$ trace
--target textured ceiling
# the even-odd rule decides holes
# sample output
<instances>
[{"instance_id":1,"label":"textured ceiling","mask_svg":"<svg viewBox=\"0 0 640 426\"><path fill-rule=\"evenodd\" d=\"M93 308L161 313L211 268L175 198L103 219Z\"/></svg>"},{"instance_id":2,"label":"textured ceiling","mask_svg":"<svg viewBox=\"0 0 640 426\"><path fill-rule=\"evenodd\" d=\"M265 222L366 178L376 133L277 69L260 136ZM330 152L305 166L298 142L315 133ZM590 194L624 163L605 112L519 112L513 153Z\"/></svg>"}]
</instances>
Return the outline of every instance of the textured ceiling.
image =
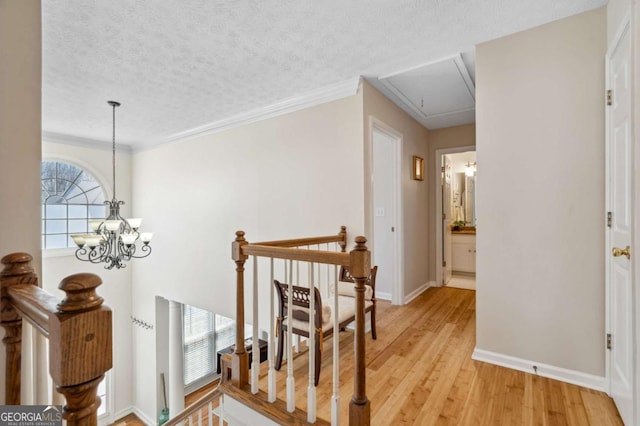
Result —
<instances>
[{"instance_id":1,"label":"textured ceiling","mask_svg":"<svg viewBox=\"0 0 640 426\"><path fill-rule=\"evenodd\" d=\"M607 0L455 0L328 0L324 1L290 0L251 1L247 0L160 0L154 1L114 0L48 0L43 2L43 130L48 133L95 140L110 140L111 131L109 99L119 100L123 106L118 109L117 140L141 148L165 141L170 136L245 112L274 104L301 94L361 76L372 79L463 52L472 52L475 44L604 5Z\"/></svg>"}]
</instances>

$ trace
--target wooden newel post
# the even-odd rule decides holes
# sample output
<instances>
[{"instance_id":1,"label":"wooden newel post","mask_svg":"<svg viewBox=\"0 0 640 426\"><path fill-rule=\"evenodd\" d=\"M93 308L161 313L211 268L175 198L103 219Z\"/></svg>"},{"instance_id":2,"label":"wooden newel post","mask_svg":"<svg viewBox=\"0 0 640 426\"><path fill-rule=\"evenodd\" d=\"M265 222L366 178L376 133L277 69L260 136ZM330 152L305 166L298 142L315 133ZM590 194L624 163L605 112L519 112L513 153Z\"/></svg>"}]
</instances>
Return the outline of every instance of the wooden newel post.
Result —
<instances>
[{"instance_id":1,"label":"wooden newel post","mask_svg":"<svg viewBox=\"0 0 640 426\"><path fill-rule=\"evenodd\" d=\"M354 361L355 365L354 388L354 394L349 406L349 425L370 425L370 402L367 397L366 392L365 339L365 325L364 302L365 284L371 272L370 257L370 253L366 246L366 238L362 236L355 237L356 246L350 253L350 272L355 281L356 303L356 328L354 338Z\"/></svg>"},{"instance_id":2,"label":"wooden newel post","mask_svg":"<svg viewBox=\"0 0 640 426\"><path fill-rule=\"evenodd\" d=\"M248 383L249 373L249 359L248 354L245 349L244 338L244 265L249 256L242 254L242 246L248 244L244 237L245 232L240 230L236 232L236 238L232 245L232 258L236 264L236 278L237 282L236 305L236 342L231 364L232 370L231 383L236 387L241 388Z\"/></svg>"},{"instance_id":3,"label":"wooden newel post","mask_svg":"<svg viewBox=\"0 0 640 426\"><path fill-rule=\"evenodd\" d=\"M106 371L112 368L112 311L103 304L103 299L97 295L95 289L103 282L96 274L82 273L67 277L61 281L59 288L65 292L66 296L57 306L57 312L50 316L49 327L50 351L50 373L58 391L66 397L63 414L68 426L97 426L97 410L101 402L97 394L97 388Z\"/></svg>"},{"instance_id":4,"label":"wooden newel post","mask_svg":"<svg viewBox=\"0 0 640 426\"><path fill-rule=\"evenodd\" d=\"M32 256L26 253L14 253L3 257L1 261L4 265L4 269L0 274L1 300L1 324L5 331L4 342L6 353L6 361L5 405L20 405L20 398L21 388L20 384L21 376L21 362L22 320L20 315L9 301L8 288L20 284L38 285L38 278L32 266Z\"/></svg>"}]
</instances>

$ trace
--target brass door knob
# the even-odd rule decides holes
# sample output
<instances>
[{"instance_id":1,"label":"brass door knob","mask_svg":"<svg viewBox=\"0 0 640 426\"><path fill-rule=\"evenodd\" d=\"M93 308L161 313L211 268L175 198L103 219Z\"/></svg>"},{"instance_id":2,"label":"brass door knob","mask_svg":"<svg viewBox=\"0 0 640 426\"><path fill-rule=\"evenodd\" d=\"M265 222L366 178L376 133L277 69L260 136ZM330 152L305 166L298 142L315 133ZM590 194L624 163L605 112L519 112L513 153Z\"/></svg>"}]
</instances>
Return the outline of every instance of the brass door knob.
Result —
<instances>
[{"instance_id":1,"label":"brass door knob","mask_svg":"<svg viewBox=\"0 0 640 426\"><path fill-rule=\"evenodd\" d=\"M624 249L622 249L615 247L612 249L612 253L614 257L624 256L628 259L630 259L630 246L626 246L626 248Z\"/></svg>"}]
</instances>

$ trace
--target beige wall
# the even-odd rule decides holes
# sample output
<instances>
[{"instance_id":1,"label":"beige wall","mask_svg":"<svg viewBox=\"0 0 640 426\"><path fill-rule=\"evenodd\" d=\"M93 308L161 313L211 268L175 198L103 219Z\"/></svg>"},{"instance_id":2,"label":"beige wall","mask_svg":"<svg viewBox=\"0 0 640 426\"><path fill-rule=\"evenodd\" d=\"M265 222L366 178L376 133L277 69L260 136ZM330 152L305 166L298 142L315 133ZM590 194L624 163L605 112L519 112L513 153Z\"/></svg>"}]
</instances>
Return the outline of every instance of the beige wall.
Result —
<instances>
[{"instance_id":1,"label":"beige wall","mask_svg":"<svg viewBox=\"0 0 640 426\"><path fill-rule=\"evenodd\" d=\"M604 9L599 9L479 45L476 50L477 111L478 193L478 219L482 229L477 238L477 348L599 376L604 376L604 210L604 58L606 47L606 18Z\"/></svg>"},{"instance_id":2,"label":"beige wall","mask_svg":"<svg viewBox=\"0 0 640 426\"><path fill-rule=\"evenodd\" d=\"M635 204L633 228L634 228L634 234L632 242L633 247L640 247L640 208L638 208L640 197L640 119L638 119L640 112L640 0L634 0L631 15L631 27L633 32L632 39L632 75L634 79L632 85L634 91L631 102L633 122L634 154L634 166L635 170L634 179L634 188ZM640 424L640 408L638 405L638 396L640 381L640 336L640 293L637 289L640 282L640 268L635 267L634 279L635 285L635 360L636 408L635 412L636 420L636 424ZM640 264L640 255L637 249L632 260L636 266Z\"/></svg>"},{"instance_id":3,"label":"beige wall","mask_svg":"<svg viewBox=\"0 0 640 426\"><path fill-rule=\"evenodd\" d=\"M0 0L0 197L2 204L0 211L0 257L12 252L23 251L33 254L36 268L40 272L40 161L41 107L41 18L39 1L22 1ZM4 350L0 350L0 367L5 365ZM4 368L0 368L0 383L4 383ZM4 401L4 386L0 386L0 401ZM24 365L23 370L30 367Z\"/></svg>"},{"instance_id":4,"label":"beige wall","mask_svg":"<svg viewBox=\"0 0 640 426\"><path fill-rule=\"evenodd\" d=\"M152 322L155 315L155 296L204 308L229 317L235 317L235 266L231 259L231 244L237 230L244 230L249 242L339 233L341 224L348 227L350 249L354 236L364 234L362 92L354 96L226 131L158 147L133 155L133 180L134 214L145 218L147 228L155 230L153 255L133 265L133 303L135 315ZM148 356L156 350L154 334L134 328L135 404L150 420L157 417L157 400L148 381L157 378L155 360ZM246 282L251 283L251 268L248 264ZM246 322L252 322L249 314Z\"/></svg>"},{"instance_id":5,"label":"beige wall","mask_svg":"<svg viewBox=\"0 0 640 426\"><path fill-rule=\"evenodd\" d=\"M426 160L428 155L428 130L389 100L376 89L365 81L363 85L363 104L364 156L366 183L364 190L364 210L365 228L370 233L373 228L373 221L371 207L371 139L370 130L371 116L402 134L403 139L401 180L403 205L404 273L404 297L409 297L429 282L431 273L429 269L429 232L427 226L428 213L434 207L428 200L429 188L432 183L430 179L431 171L429 163L425 163L425 173L427 178L423 181L412 180L410 176L412 168L412 156L416 155Z\"/></svg>"},{"instance_id":6,"label":"beige wall","mask_svg":"<svg viewBox=\"0 0 640 426\"><path fill-rule=\"evenodd\" d=\"M427 209L428 214L427 218L428 232L429 238L428 255L429 269L430 273L429 278L432 281L436 280L436 245L439 240L436 234L436 200L440 193L440 190L436 188L435 175L439 170L439 166L437 166L436 151L442 149L476 145L476 129L475 124L470 124L441 129L433 130L429 132L428 156L426 159L426 164L432 172L426 175L430 180L428 201L431 208Z\"/></svg>"}]
</instances>

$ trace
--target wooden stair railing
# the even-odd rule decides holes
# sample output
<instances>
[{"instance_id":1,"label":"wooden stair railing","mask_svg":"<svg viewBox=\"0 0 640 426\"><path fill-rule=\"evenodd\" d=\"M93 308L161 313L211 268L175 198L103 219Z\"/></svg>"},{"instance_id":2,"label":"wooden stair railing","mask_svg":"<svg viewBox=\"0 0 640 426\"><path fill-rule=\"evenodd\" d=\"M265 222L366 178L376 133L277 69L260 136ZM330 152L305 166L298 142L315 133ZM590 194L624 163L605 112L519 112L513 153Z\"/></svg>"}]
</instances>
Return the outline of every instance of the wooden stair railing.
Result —
<instances>
[{"instance_id":1,"label":"wooden stair railing","mask_svg":"<svg viewBox=\"0 0 640 426\"><path fill-rule=\"evenodd\" d=\"M240 391L244 397L245 405L261 406L261 412L274 420L284 411L275 404L262 404L258 399L258 395L254 395L248 390L249 378L249 359L244 342L245 331L244 284L245 261L251 256L322 263L348 267L355 281L356 307L356 321L354 337L354 393L349 405L349 425L370 425L370 403L366 394L365 359L365 325L364 302L365 285L371 269L370 251L366 248L366 238L361 236L355 238L356 247L350 252L346 254L346 227L342 226L338 235L266 242L251 244L244 237L244 231L236 231L236 238L232 244L232 258L236 264L236 339L235 350L231 357L231 373L230 382L221 387L224 394L232 394L230 386L235 388L233 397L237 399ZM324 244L323 243L336 242L341 246L341 252L332 252L310 249L300 250L296 247ZM323 420L318 419L317 424L326 424ZM253 400L254 404L249 403Z\"/></svg>"},{"instance_id":2,"label":"wooden stair railing","mask_svg":"<svg viewBox=\"0 0 640 426\"><path fill-rule=\"evenodd\" d=\"M56 388L66 399L62 416L69 426L97 426L97 410L101 402L97 394L97 388L106 371L112 368L112 313L95 290L102 282L97 275L86 273L71 275L61 281L59 287L67 296L60 300L38 287L38 278L31 264L33 257L26 253L13 253L2 258L4 268L0 275L1 299L0 303L1 311L0 324L5 330L6 367L5 405L20 405L21 340L22 320L26 320L46 336L49 340L49 370Z\"/></svg>"}]
</instances>

